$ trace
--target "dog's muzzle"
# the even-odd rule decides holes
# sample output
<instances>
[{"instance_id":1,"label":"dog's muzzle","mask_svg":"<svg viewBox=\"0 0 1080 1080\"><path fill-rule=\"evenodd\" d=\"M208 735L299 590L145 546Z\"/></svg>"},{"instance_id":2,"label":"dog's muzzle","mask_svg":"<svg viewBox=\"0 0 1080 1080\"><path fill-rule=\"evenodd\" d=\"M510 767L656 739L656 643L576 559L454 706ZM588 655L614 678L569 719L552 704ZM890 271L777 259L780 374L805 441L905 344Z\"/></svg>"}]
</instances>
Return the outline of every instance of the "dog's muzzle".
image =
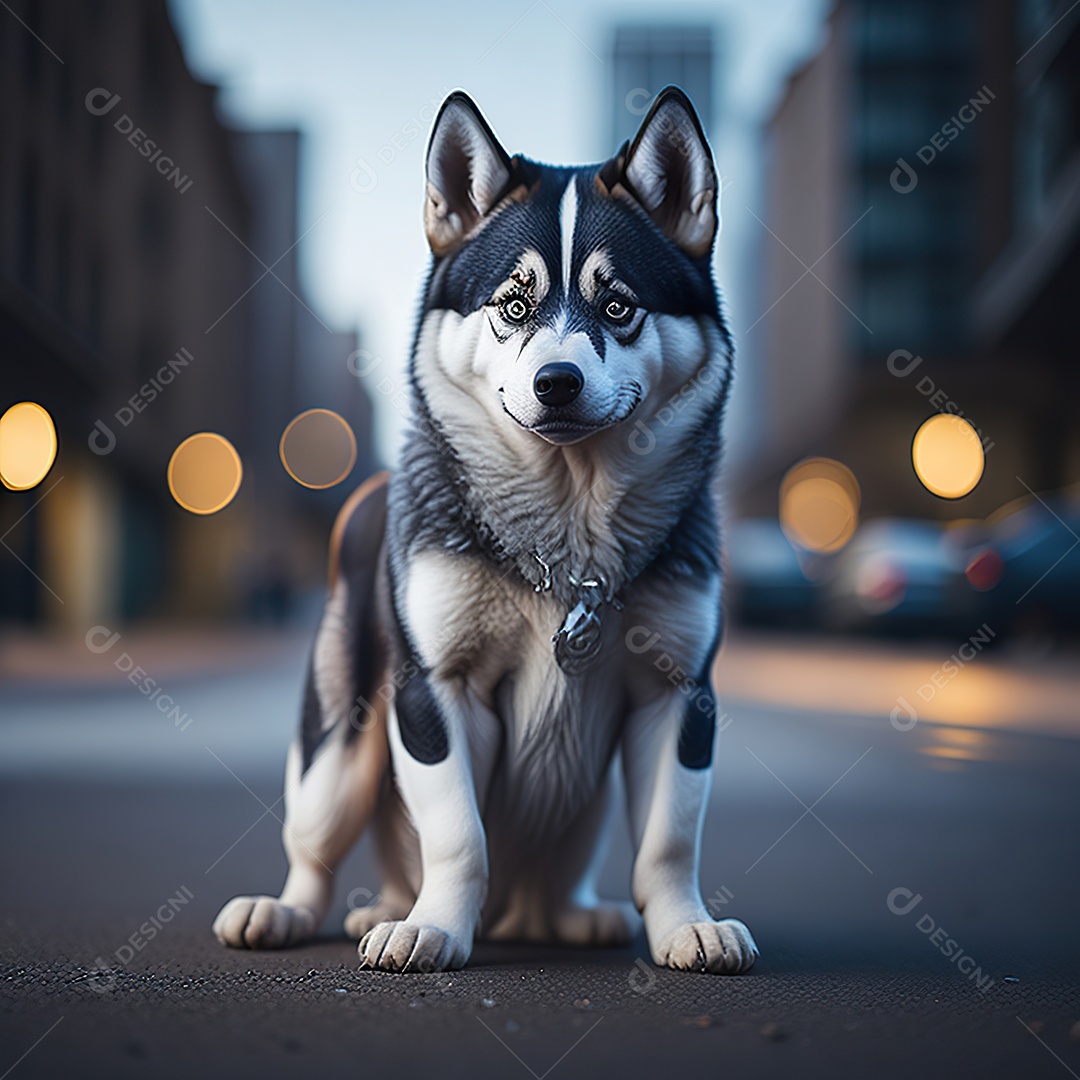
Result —
<instances>
[{"instance_id":1,"label":"dog's muzzle","mask_svg":"<svg viewBox=\"0 0 1080 1080\"><path fill-rule=\"evenodd\" d=\"M569 445L624 421L636 410L643 397L641 386L635 381L620 389L609 410L599 417L591 416L583 407L582 392L585 386L585 376L574 363L557 361L543 366L533 378L533 394L541 409L525 404L525 410L534 414L527 418L516 414L507 404L501 388L499 392L503 410L524 429L555 445Z\"/></svg>"}]
</instances>

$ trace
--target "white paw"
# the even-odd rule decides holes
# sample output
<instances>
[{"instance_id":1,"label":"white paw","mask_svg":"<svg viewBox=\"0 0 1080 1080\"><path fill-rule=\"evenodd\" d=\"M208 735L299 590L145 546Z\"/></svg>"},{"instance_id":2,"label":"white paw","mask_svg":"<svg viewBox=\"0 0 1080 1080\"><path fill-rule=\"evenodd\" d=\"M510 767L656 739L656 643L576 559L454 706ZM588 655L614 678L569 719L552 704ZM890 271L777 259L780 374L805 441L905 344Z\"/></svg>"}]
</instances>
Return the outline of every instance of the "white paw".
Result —
<instances>
[{"instance_id":1,"label":"white paw","mask_svg":"<svg viewBox=\"0 0 1080 1080\"><path fill-rule=\"evenodd\" d=\"M599 902L592 906L568 906L554 918L554 933L556 940L572 945L602 947L616 947L628 945L640 924L640 918L632 905L613 902Z\"/></svg>"},{"instance_id":2,"label":"white paw","mask_svg":"<svg viewBox=\"0 0 1080 1080\"><path fill-rule=\"evenodd\" d=\"M414 924L402 921L380 923L366 933L358 945L361 967L402 973L409 972L426 973L461 968L468 958L469 950L450 934L436 927Z\"/></svg>"},{"instance_id":3,"label":"white paw","mask_svg":"<svg viewBox=\"0 0 1080 1080\"><path fill-rule=\"evenodd\" d=\"M381 899L378 903L351 910L347 915L344 922L345 933L350 937L360 940L379 923L403 919L408 913L410 907L393 904Z\"/></svg>"},{"instance_id":4,"label":"white paw","mask_svg":"<svg viewBox=\"0 0 1080 1080\"><path fill-rule=\"evenodd\" d=\"M676 969L721 974L738 974L751 970L760 953L749 930L740 920L727 919L719 921L708 921L686 924L680 927L653 952L656 963Z\"/></svg>"},{"instance_id":5,"label":"white paw","mask_svg":"<svg viewBox=\"0 0 1080 1080\"><path fill-rule=\"evenodd\" d=\"M282 948L300 943L315 937L317 922L313 912L306 908L285 905L275 898L266 896L246 897L234 897L223 908L213 923L213 932L222 944L238 948L265 949Z\"/></svg>"}]
</instances>

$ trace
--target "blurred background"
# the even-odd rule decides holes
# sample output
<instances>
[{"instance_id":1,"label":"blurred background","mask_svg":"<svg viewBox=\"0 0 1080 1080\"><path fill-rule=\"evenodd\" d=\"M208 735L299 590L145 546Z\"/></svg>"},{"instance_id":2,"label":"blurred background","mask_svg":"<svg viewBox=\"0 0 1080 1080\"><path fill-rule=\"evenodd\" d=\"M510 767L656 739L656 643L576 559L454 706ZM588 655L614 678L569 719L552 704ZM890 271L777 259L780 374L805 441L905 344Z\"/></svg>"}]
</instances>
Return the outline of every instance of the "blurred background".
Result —
<instances>
[{"instance_id":1,"label":"blurred background","mask_svg":"<svg viewBox=\"0 0 1080 1080\"><path fill-rule=\"evenodd\" d=\"M469 32L435 3L380 9L352 3L91 2L76 5L12 2L0 24L4 60L0 179L0 411L28 400L44 408L55 425L58 453L51 471L6 483L0 499L0 625L12 632L80 634L97 623L282 622L310 607L322 581L326 528L353 485L393 457L408 409L404 374L417 295L427 261L420 220L425 137L442 96L460 83L478 99L506 146L546 160L603 160L634 132L656 91L675 81L697 101L723 176L723 221L716 267L738 343L737 385L727 418L728 606L735 621L766 627L964 637L989 621L997 645L1018 639L1045 649L1076 631L1080 614L1078 371L1072 305L1080 278L1080 16L1065 3L1025 0L968 3L802 2L684 4L670 15L633 3L617 18L600 2L562 11L540 1L507 20L498 5L468 4ZM243 481L219 512L193 515L166 480L173 451L194 432L217 432L236 450ZM318 488L298 483L279 457L279 440L293 416L330 408L354 433L355 459ZM16 415L8 417L7 462L21 452ZM921 460L912 445L931 418Z\"/></svg>"},{"instance_id":2,"label":"blurred background","mask_svg":"<svg viewBox=\"0 0 1080 1080\"><path fill-rule=\"evenodd\" d=\"M690 1052L686 1025L723 1010L729 1026L692 1034L709 1068L745 1029L748 1061L766 1044L785 1074L835 1076L845 1053L887 1075L1058 1075L1060 1068L1030 1034L1077 1065L1080 855L1080 330L1080 3L1063 0L606 0L374 4L357 0L0 0L0 811L1 881L0 1068L45 1038L18 1074L128 1075L129 1058L152 1057L156 1075L184 1075L243 1033L261 1075L311 1041L313 1019L296 1002L361 1002L322 1045L400 1070L403 1053L430 1064L432 1042L415 1038L412 983L373 997L338 929L346 908L365 905L381 887L367 839L341 868L327 939L281 955L223 953L208 934L213 914L235 893L277 892L283 877L281 778L326 577L327 536L337 509L365 476L393 462L409 410L405 369L427 254L421 215L426 134L445 93L460 85L478 101L507 150L554 162L604 161L634 132L660 88L676 82L696 101L721 171L723 228L714 263L738 349L723 476L728 631L715 674L724 708L701 870L710 911L747 918L764 950L755 978L730 989L659 976L662 994L639 995L644 945L601 957L482 954L444 993L493 1006L502 1048L464 1011L438 1067L491 1060L492 1075L506 1075L507 1053L558 1062L590 1007L612 1016L560 1069L568 1077ZM608 895L627 896L630 842L621 824L602 884ZM929 938L923 914L978 960L978 985ZM176 920L146 938L147 917L177 896ZM920 913L905 919L889 897L918 894ZM809 1001L835 1021L798 1025Z\"/></svg>"}]
</instances>

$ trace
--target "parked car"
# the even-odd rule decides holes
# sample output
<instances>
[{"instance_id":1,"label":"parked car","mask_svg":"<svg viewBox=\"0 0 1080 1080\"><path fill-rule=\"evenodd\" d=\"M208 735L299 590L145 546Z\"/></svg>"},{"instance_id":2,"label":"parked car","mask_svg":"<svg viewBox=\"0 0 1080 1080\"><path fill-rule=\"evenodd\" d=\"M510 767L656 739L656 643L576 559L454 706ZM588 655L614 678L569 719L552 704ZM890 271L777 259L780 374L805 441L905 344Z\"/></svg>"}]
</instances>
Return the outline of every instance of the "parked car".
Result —
<instances>
[{"instance_id":1,"label":"parked car","mask_svg":"<svg viewBox=\"0 0 1080 1080\"><path fill-rule=\"evenodd\" d=\"M725 557L726 561L725 602L728 611L737 622L764 626L805 627L816 625L819 619L817 582L821 575L825 557L799 552L792 546L776 519L746 519L730 523L725 530Z\"/></svg>"},{"instance_id":2,"label":"parked car","mask_svg":"<svg viewBox=\"0 0 1080 1080\"><path fill-rule=\"evenodd\" d=\"M882 518L864 522L845 547L833 555L817 555L794 548L775 519L751 519L732 523L727 534L727 605L735 619L750 624L906 635L969 635L985 623L994 630L996 642L1022 633L1047 639L1080 631L1080 492L1046 498L1029 496L1003 507L984 521L968 520L946 524L916 519Z\"/></svg>"},{"instance_id":3,"label":"parked car","mask_svg":"<svg viewBox=\"0 0 1080 1080\"><path fill-rule=\"evenodd\" d=\"M847 546L837 554L829 579L824 586L823 615L826 626L847 631L877 631L889 633L969 633L979 610L979 595L965 573L969 562L971 537L933 522L914 519L881 518L863 523Z\"/></svg>"},{"instance_id":4,"label":"parked car","mask_svg":"<svg viewBox=\"0 0 1080 1080\"><path fill-rule=\"evenodd\" d=\"M982 536L969 547L966 571L973 585L982 592L981 610L989 625L1012 631L1051 635L1080 632L1080 498L1061 496L1043 499L1030 496L1007 505L988 519Z\"/></svg>"}]
</instances>

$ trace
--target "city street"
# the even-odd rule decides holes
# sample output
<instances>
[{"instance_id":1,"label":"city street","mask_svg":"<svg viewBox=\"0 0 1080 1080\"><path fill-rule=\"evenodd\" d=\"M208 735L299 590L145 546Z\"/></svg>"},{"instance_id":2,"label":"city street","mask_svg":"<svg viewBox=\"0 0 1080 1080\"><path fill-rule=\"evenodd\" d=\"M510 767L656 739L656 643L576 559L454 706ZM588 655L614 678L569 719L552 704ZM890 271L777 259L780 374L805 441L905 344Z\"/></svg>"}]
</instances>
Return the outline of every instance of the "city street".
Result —
<instances>
[{"instance_id":1,"label":"city street","mask_svg":"<svg viewBox=\"0 0 1080 1080\"><path fill-rule=\"evenodd\" d=\"M376 3L372 0L0 0L0 1078L352 1078L1080 1080L1080 329L1080 0L895 4L894 0ZM282 893L285 759L304 712L304 760L337 746L343 712L398 692L401 778L423 839L424 899L413 909L463 958L485 843L493 868L511 856L554 898L573 875L573 812L612 742L604 707L629 733L639 887L659 956L690 962L686 861L703 815L700 888L711 916L744 920L761 950L754 970L728 978L656 967L643 931L607 951L479 941L462 971L405 975L360 969L349 915L382 899L372 835L333 870L334 904L316 939L281 952L225 949L210 928L231 897ZM296 841L332 863L368 808L330 754L317 760ZM503 923L605 941L604 922L533 901L513 872L489 891ZM505 740L467 733L494 751L482 832L461 789L461 710L504 712ZM308 931L303 913L236 905L222 936L295 941ZM635 855L623 809L600 876L602 897L627 903ZM711 792L702 784L712 703L704 684L721 611L726 634L711 676L718 704ZM376 683L373 623L410 655ZM326 878L297 871L289 904L319 906ZM663 752L652 720L682 724ZM371 794L393 793L373 755ZM425 965L426 935L403 965Z\"/></svg>"},{"instance_id":2,"label":"city street","mask_svg":"<svg viewBox=\"0 0 1080 1080\"><path fill-rule=\"evenodd\" d=\"M728 979L656 970L640 938L630 949L602 952L481 945L463 972L412 976L360 973L340 925L348 904L364 905L379 888L367 840L339 871L336 907L316 945L279 953L239 953L218 947L208 928L222 902L238 892L277 891L285 871L278 826L281 762L295 719L305 647L303 637L193 647L133 637L108 654L70 653L63 673L49 667L47 649L26 652L0 688L4 824L0 915L4 919L0 1065L14 1076L340 1075L541 1077L646 1076L674 1067L701 1075L1068 1077L1080 1071L1080 939L1075 916L1080 884L1080 749L1075 664L987 653L926 699L925 687L954 647L854 645L735 637L720 659L724 715L703 855L702 888L716 914L743 917L756 935L763 957L750 976ZM184 720L178 723L127 682L114 660L122 648L167 690ZM607 895L627 895L630 850L620 830L604 876ZM900 696L917 706L916 716L889 710Z\"/></svg>"}]
</instances>

